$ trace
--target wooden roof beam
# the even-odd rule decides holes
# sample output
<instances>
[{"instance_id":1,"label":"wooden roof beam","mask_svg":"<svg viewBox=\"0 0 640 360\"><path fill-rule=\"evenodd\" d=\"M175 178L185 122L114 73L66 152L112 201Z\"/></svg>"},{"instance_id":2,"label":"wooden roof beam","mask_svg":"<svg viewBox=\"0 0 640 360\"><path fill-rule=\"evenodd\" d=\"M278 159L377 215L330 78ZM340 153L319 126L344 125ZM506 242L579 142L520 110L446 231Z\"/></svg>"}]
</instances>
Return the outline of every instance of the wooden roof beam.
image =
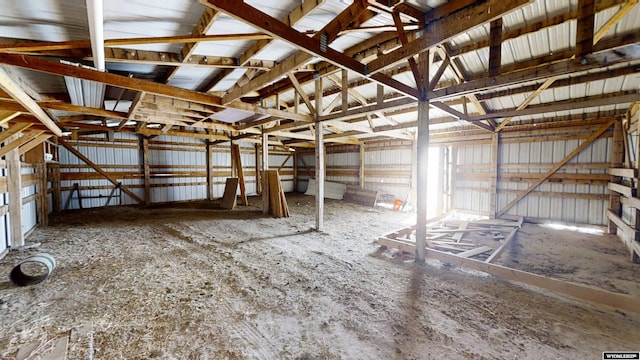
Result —
<instances>
[{"instance_id":1,"label":"wooden roof beam","mask_svg":"<svg viewBox=\"0 0 640 360\"><path fill-rule=\"evenodd\" d=\"M4 69L0 68L0 87L31 113L40 120L40 122L44 125L54 134L58 136L62 136L62 131L49 116L9 75Z\"/></svg>"},{"instance_id":2,"label":"wooden roof beam","mask_svg":"<svg viewBox=\"0 0 640 360\"><path fill-rule=\"evenodd\" d=\"M358 0L352 4L311 38L294 30L285 22L281 22L242 2L229 2L212 0L215 4L201 0L206 6L215 6L220 10L229 14L258 28L269 28L272 34L277 25L280 39L291 43L283 37L296 38L319 49L319 39L323 37L325 46L332 42L345 25L351 24L355 21L362 22L372 17L373 13L367 10L363 0ZM282 61L270 71L259 76L242 86L236 86L229 91L222 101L232 101L251 91L258 89L265 85L281 78L288 72L296 69L313 58L313 54L303 51L299 51ZM306 46L298 46L304 48Z\"/></svg>"},{"instance_id":3,"label":"wooden roof beam","mask_svg":"<svg viewBox=\"0 0 640 360\"><path fill-rule=\"evenodd\" d=\"M368 63L368 73L375 73L380 71L389 66L425 51L450 39L458 34L477 26L501 17L505 14L528 4L531 0L488 0L463 9L445 17L427 24L424 30L424 35L415 39L404 46L402 48L380 56L376 59Z\"/></svg>"},{"instance_id":4,"label":"wooden roof beam","mask_svg":"<svg viewBox=\"0 0 640 360\"><path fill-rule=\"evenodd\" d=\"M290 26L293 26L305 16L325 2L325 0L304 0L301 4L293 9L282 21L284 23ZM272 39L260 39L248 49L243 52L238 58L238 63L242 66L246 65L251 59L254 56L267 46L272 43ZM221 71L211 79L207 79L204 83L197 87L199 91L208 92L223 79L231 73L231 69Z\"/></svg>"},{"instance_id":5,"label":"wooden roof beam","mask_svg":"<svg viewBox=\"0 0 640 360\"><path fill-rule=\"evenodd\" d=\"M333 41L341 29L345 26L360 18L366 7L363 0L357 0L331 22L320 32L312 38L293 29L285 24L242 2L229 2L221 0L201 0L206 4L248 23L289 43L310 53L302 55L298 52L295 56L301 56L300 61L291 63L288 65L296 67L311 59L313 55L320 57L342 68L354 71L384 85L392 87L397 91L413 97L418 97L417 90L382 74L371 75L363 64L344 54L329 48L328 44ZM224 97L223 101L230 101L242 95L248 91L256 88L255 83L245 90L231 92ZM275 69L267 73L271 81L283 76L289 69L279 73L271 74ZM270 82L266 80L263 84Z\"/></svg>"},{"instance_id":6,"label":"wooden roof beam","mask_svg":"<svg viewBox=\"0 0 640 360\"><path fill-rule=\"evenodd\" d=\"M187 58L182 58L180 54L171 52L162 52L143 50L120 48L105 48L105 58L107 62L160 65L165 66L173 66L177 68L184 66L189 67L218 68L230 69L245 68L251 68L263 70L268 70L274 66L276 62L270 61L255 61L249 62L243 66L240 66L237 58L229 57L221 57L201 55L191 55ZM92 60L92 56L84 56L84 60Z\"/></svg>"},{"instance_id":7,"label":"wooden roof beam","mask_svg":"<svg viewBox=\"0 0 640 360\"><path fill-rule=\"evenodd\" d=\"M272 39L272 36L259 33L253 33L249 34L227 34L205 35L186 35L159 37L126 38L116 39L105 39L105 47L111 47L133 45L158 44L193 43L212 41L227 41ZM46 41L41 42L32 40L8 38L0 38L0 53L31 52L79 49L86 49L91 47L90 40L78 40L59 42L54 42Z\"/></svg>"},{"instance_id":8,"label":"wooden roof beam","mask_svg":"<svg viewBox=\"0 0 640 360\"><path fill-rule=\"evenodd\" d=\"M638 59L634 46L626 46L618 47L618 45L626 43L633 44L640 39L640 34L635 32L626 36L618 37L606 42L606 48L610 47L615 50L604 51L589 55L585 62L577 62L571 58L550 64L542 64L538 67L514 71L491 77L485 75L480 78L460 84L428 92L429 99L440 100L491 90L520 83L546 79L553 76L560 76L583 72L630 61ZM597 52L600 46L595 46Z\"/></svg>"},{"instance_id":9,"label":"wooden roof beam","mask_svg":"<svg viewBox=\"0 0 640 360\"><path fill-rule=\"evenodd\" d=\"M476 116L470 116L467 121L479 121L494 118L505 118L539 114L577 109L629 103L640 101L640 92L636 91L620 91L622 92L610 93L582 98L559 101L532 106L520 110L516 109L509 109L498 111L484 115Z\"/></svg>"},{"instance_id":10,"label":"wooden roof beam","mask_svg":"<svg viewBox=\"0 0 640 360\"><path fill-rule=\"evenodd\" d=\"M192 35L196 36L201 35L205 35L211 27L220 14L221 13L213 9L207 7L199 19L196 25L192 31ZM184 63L189 62L191 57L193 54L197 44L195 43L187 43L182 46L180 53L181 57L181 62ZM179 71L179 67L175 67L168 73L163 82L168 83L175 75Z\"/></svg>"},{"instance_id":11,"label":"wooden roof beam","mask_svg":"<svg viewBox=\"0 0 640 360\"><path fill-rule=\"evenodd\" d=\"M220 107L241 109L242 110L297 120L306 120L310 117L302 114L297 114L287 111L265 108L244 103L236 102L223 106L220 98L212 95L184 89L172 86L105 72L100 72L80 67L64 64L27 55L11 54L0 54L0 63L7 64L62 76L70 76L78 78L100 82L110 85L123 88L140 91L144 91L150 94L154 94L198 103Z\"/></svg>"}]
</instances>

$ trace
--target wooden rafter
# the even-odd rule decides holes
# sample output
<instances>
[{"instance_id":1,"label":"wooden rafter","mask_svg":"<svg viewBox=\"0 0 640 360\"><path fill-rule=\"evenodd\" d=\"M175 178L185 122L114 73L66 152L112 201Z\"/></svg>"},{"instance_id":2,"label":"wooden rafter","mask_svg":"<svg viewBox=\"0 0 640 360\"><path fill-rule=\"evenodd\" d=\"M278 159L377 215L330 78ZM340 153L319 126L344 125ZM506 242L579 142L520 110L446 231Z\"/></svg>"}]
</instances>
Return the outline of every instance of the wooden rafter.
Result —
<instances>
[{"instance_id":1,"label":"wooden rafter","mask_svg":"<svg viewBox=\"0 0 640 360\"><path fill-rule=\"evenodd\" d=\"M275 109L268 109L244 103L239 102L223 105L220 98L212 95L184 89L167 85L110 73L96 71L89 69L68 65L31 56L26 55L6 54L0 54L0 63L8 64L39 71L59 75L70 76L78 78L100 82L118 87L145 92L188 101L215 106L235 108L252 112L300 120L306 120L307 116L286 111L282 111Z\"/></svg>"},{"instance_id":2,"label":"wooden rafter","mask_svg":"<svg viewBox=\"0 0 640 360\"><path fill-rule=\"evenodd\" d=\"M311 114L313 114L315 110L313 106L313 105L297 80L297 79L293 73L289 72L287 75L291 81L293 85L295 90L303 101L306 106Z\"/></svg>"},{"instance_id":3,"label":"wooden rafter","mask_svg":"<svg viewBox=\"0 0 640 360\"><path fill-rule=\"evenodd\" d=\"M41 135L45 132L42 130L36 130L34 131L28 131L23 133L19 138L15 139L4 146L0 148L0 158L6 156L9 152L22 146L26 144L34 139L40 135ZM50 136L52 135L47 135Z\"/></svg>"},{"instance_id":4,"label":"wooden rafter","mask_svg":"<svg viewBox=\"0 0 640 360\"><path fill-rule=\"evenodd\" d=\"M368 64L368 72L373 73L380 71L389 66L425 51L435 46L440 44L456 35L476 26L489 22L505 14L528 4L530 0L487 0L487 1L465 8L439 20L428 23L425 27L424 35L410 42L401 48L380 56Z\"/></svg>"},{"instance_id":5,"label":"wooden rafter","mask_svg":"<svg viewBox=\"0 0 640 360\"><path fill-rule=\"evenodd\" d=\"M231 57L227 57L200 55L192 54L185 58L180 53L118 48L105 48L105 60L109 62L122 63L140 64L174 66L176 70L181 67L219 68L232 70L240 68L266 70L274 66L276 62L260 60L250 61L240 66L237 58ZM83 59L88 60L93 60L92 56L84 56Z\"/></svg>"},{"instance_id":6,"label":"wooden rafter","mask_svg":"<svg viewBox=\"0 0 640 360\"><path fill-rule=\"evenodd\" d=\"M35 137L35 138L23 145L19 147L19 154L22 155L26 154L26 153L40 145L45 141L53 136L52 134L42 134Z\"/></svg>"},{"instance_id":7,"label":"wooden rafter","mask_svg":"<svg viewBox=\"0 0 640 360\"><path fill-rule=\"evenodd\" d=\"M640 100L640 92L636 91L621 91L623 92L609 93L582 98L558 101L548 104L542 104L528 107L520 110L516 109L509 109L493 112L485 115L473 116L469 117L468 121L477 121L486 120L492 118L508 118L518 116L532 115L553 112L584 108L630 103Z\"/></svg>"},{"instance_id":8,"label":"wooden rafter","mask_svg":"<svg viewBox=\"0 0 640 360\"><path fill-rule=\"evenodd\" d=\"M220 0L207 0L206 4L248 23L282 40L304 49L304 55L298 53L293 56L300 56L304 60L288 64L298 66L311 59L313 55L323 58L339 67L354 71L362 75L367 76L372 80L392 88L401 93L417 98L418 94L417 90L383 74L370 75L364 64L327 46L337 35L342 28L356 19L361 18L361 14L366 11L363 0L357 0L331 22L320 32L311 38L291 28L285 24L243 2L228 2ZM242 95L243 91L236 91L226 95L222 101L230 101ZM278 79L283 73L269 75ZM256 86L251 86L252 91ZM278 65L285 63L288 59ZM267 73L270 74L273 70Z\"/></svg>"},{"instance_id":9,"label":"wooden rafter","mask_svg":"<svg viewBox=\"0 0 640 360\"><path fill-rule=\"evenodd\" d=\"M289 26L293 26L305 16L319 6L324 3L325 0L303 0L301 4L295 8L281 21ZM248 49L243 52L238 58L238 64L244 66L252 60L250 59L271 43L273 39L260 39ZM211 79L206 81L198 87L198 91L209 91L223 79L231 73L231 69L221 71Z\"/></svg>"},{"instance_id":10,"label":"wooden rafter","mask_svg":"<svg viewBox=\"0 0 640 360\"><path fill-rule=\"evenodd\" d=\"M118 39L104 39L105 47L112 47L132 45L161 44L190 43L195 43L211 41L227 41L272 39L272 36L259 33L252 33L250 34L227 34L205 35L186 35L159 37L126 38ZM0 52L12 53L15 52L29 53L41 51L80 49L90 48L91 44L90 40L78 40L59 42L52 42L48 41L42 42L22 39L0 38L2 42L0 45Z\"/></svg>"},{"instance_id":11,"label":"wooden rafter","mask_svg":"<svg viewBox=\"0 0 640 360\"><path fill-rule=\"evenodd\" d=\"M29 95L6 73L4 69L0 69L0 87L12 97L21 105L36 117L53 133L58 136L62 136L62 131L55 123Z\"/></svg>"},{"instance_id":12,"label":"wooden rafter","mask_svg":"<svg viewBox=\"0 0 640 360\"><path fill-rule=\"evenodd\" d=\"M205 8L204 12L199 19L196 25L192 31L192 35L197 36L206 34L220 14L219 12L210 8ZM180 52L182 63L190 62L190 58L193 54L197 44L195 43L185 43ZM179 67L175 67L169 71L163 82L167 83L175 76L179 69Z\"/></svg>"},{"instance_id":13,"label":"wooden rafter","mask_svg":"<svg viewBox=\"0 0 640 360\"><path fill-rule=\"evenodd\" d=\"M584 63L574 61L573 59L569 59L544 66L544 72L539 68L524 69L498 75L493 77L489 77L485 74L483 77L456 85L432 91L427 95L431 99L435 99L440 100L453 97L457 97L483 91L487 91L511 85L519 84L525 82L546 79L552 76L563 76L599 68L604 64L612 65L629 61L635 59L635 51L632 46L627 46L618 48L614 50L600 52L589 55L589 60Z\"/></svg>"}]
</instances>

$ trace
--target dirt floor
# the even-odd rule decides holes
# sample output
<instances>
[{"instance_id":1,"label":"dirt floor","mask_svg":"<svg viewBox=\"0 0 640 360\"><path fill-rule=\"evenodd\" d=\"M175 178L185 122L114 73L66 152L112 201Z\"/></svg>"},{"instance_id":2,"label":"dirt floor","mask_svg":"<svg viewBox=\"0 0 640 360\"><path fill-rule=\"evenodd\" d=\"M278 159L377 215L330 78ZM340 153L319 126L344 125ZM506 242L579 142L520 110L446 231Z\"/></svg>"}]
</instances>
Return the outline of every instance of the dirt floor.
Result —
<instances>
[{"instance_id":1,"label":"dirt floor","mask_svg":"<svg viewBox=\"0 0 640 360\"><path fill-rule=\"evenodd\" d=\"M326 232L314 232L314 198L288 194L291 218L275 219L261 215L259 198L233 211L215 210L206 202L145 209L129 207L78 211L51 218L49 227L36 229L27 241L42 242L40 249L11 253L0 261L0 357L10 359L27 343L50 340L71 333L68 359L137 359L160 358L187 359L600 359L604 350L640 350L640 317L571 301L481 275L430 265L416 266L409 257L382 250L373 242L378 235L414 222L413 215L328 200L326 206ZM631 264L621 243L614 237L552 230L529 224L522 229L510 250L504 253L501 264L639 296L638 267ZM7 280L12 266L27 255L44 251L52 254L59 264L52 277L39 285L17 289Z\"/></svg>"}]
</instances>

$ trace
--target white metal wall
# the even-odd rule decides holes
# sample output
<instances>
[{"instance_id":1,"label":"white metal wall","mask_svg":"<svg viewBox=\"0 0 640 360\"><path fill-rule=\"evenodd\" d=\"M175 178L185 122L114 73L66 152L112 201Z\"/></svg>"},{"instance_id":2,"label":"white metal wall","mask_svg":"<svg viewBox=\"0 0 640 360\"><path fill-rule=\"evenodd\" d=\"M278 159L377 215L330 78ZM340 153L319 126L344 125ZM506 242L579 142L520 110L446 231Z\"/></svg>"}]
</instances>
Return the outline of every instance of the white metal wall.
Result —
<instances>
[{"instance_id":1,"label":"white metal wall","mask_svg":"<svg viewBox=\"0 0 640 360\"><path fill-rule=\"evenodd\" d=\"M23 204L22 207L22 230L23 234L25 234L32 230L38 223L37 212L37 208L35 198L33 200ZM35 195L37 188L35 184L30 186L22 187L21 192L22 200L30 196ZM25 167L20 170L23 175L36 173L36 169L31 167Z\"/></svg>"},{"instance_id":2,"label":"white metal wall","mask_svg":"<svg viewBox=\"0 0 640 360\"><path fill-rule=\"evenodd\" d=\"M151 173L151 203L159 203L203 199L207 197L206 159L206 148L202 140L169 136L160 136L149 141L149 153Z\"/></svg>"},{"instance_id":3,"label":"white metal wall","mask_svg":"<svg viewBox=\"0 0 640 360\"><path fill-rule=\"evenodd\" d=\"M113 147L103 141L97 141L104 138L104 135L95 135L96 141L84 140L78 144L72 143L75 148L97 165L104 168L109 172L125 172L138 171L132 168L142 166L137 135L128 133L115 133L114 138L118 147ZM104 206L113 186L111 182L103 178L98 179L76 180L61 180L61 195L63 210L71 191L66 189L72 188L74 183L78 183L82 187L101 187L97 189L82 189L83 208L98 207ZM84 162L61 146L59 150L59 157L61 177L66 173L76 172L87 173L96 173L93 169L89 168ZM140 178L123 178L119 179L123 185L131 186L130 190L140 197L144 197L144 190L139 186ZM122 191L119 198L111 198L109 206L137 204L134 200ZM75 193L67 209L80 209L79 202ZM65 165L72 165L66 168Z\"/></svg>"},{"instance_id":4,"label":"white metal wall","mask_svg":"<svg viewBox=\"0 0 640 360\"><path fill-rule=\"evenodd\" d=\"M406 146L386 150L380 147L367 149L365 146L364 162L365 168L364 189L378 191L382 194L391 194L396 198L405 199L410 192L412 151L411 147ZM359 173L360 161L360 154L358 150L353 152L326 153L326 181L336 182L351 185L359 185L360 181ZM308 179L314 177L315 155L311 153L303 153L298 160L298 184L297 191L304 192L308 184ZM308 167L306 172L304 168L305 163Z\"/></svg>"},{"instance_id":5,"label":"white metal wall","mask_svg":"<svg viewBox=\"0 0 640 360\"><path fill-rule=\"evenodd\" d=\"M507 214L577 223L604 225L606 222L605 211L608 205L606 184L598 183L582 184L564 180L558 183L545 182L515 205ZM497 210L502 209L530 185L531 174L543 174L581 144L582 140L558 140L554 141L500 143L499 154L499 170L502 180L498 181ZM458 146L457 177L454 204L456 209L488 214L490 210L490 186L491 144L467 146ZM576 156L564 167L558 170L556 174L606 174L606 163L610 162L611 138L602 138L595 141Z\"/></svg>"}]
</instances>

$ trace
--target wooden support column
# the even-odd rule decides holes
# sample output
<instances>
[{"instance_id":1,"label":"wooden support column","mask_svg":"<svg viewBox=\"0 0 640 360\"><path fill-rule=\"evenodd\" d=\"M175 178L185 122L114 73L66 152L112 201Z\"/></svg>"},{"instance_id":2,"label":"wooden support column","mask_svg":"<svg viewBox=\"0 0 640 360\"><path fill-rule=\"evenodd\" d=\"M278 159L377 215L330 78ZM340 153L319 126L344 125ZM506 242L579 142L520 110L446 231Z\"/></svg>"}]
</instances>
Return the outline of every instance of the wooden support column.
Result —
<instances>
[{"instance_id":1,"label":"wooden support column","mask_svg":"<svg viewBox=\"0 0 640 360\"><path fill-rule=\"evenodd\" d=\"M262 211L264 215L269 213L269 190L267 172L269 168L269 156L268 133L264 132L262 134L262 143L261 141L262 149L261 153L262 155L261 167L262 193L263 207Z\"/></svg>"},{"instance_id":2,"label":"wooden support column","mask_svg":"<svg viewBox=\"0 0 640 360\"><path fill-rule=\"evenodd\" d=\"M445 147L440 147L437 167L438 171L436 199L436 216L442 215L444 211L444 207L445 175Z\"/></svg>"},{"instance_id":3,"label":"wooden support column","mask_svg":"<svg viewBox=\"0 0 640 360\"><path fill-rule=\"evenodd\" d=\"M449 162L450 161L449 167L450 175L449 180L450 178L449 193L449 210L453 210L455 207L455 198L457 182L457 178L458 146L450 146Z\"/></svg>"},{"instance_id":4,"label":"wooden support column","mask_svg":"<svg viewBox=\"0 0 640 360\"><path fill-rule=\"evenodd\" d=\"M427 215L427 202L428 193L427 189L428 177L429 125L429 100L418 101L418 127L417 150L417 197L416 206L417 210L416 233L416 262L424 262L425 258Z\"/></svg>"},{"instance_id":5,"label":"wooden support column","mask_svg":"<svg viewBox=\"0 0 640 360\"><path fill-rule=\"evenodd\" d=\"M417 213L416 230L416 242L415 261L422 264L425 260L425 256L427 243L427 214L428 192L428 169L429 147L429 101L426 95L426 91L429 81L429 70L432 54L430 50L420 54L419 61L420 82L417 88L422 89L421 94L421 98L418 102L417 136L416 177L416 209Z\"/></svg>"},{"instance_id":6,"label":"wooden support column","mask_svg":"<svg viewBox=\"0 0 640 360\"><path fill-rule=\"evenodd\" d=\"M611 167L616 168L621 166L624 159L624 144L622 122L618 120L615 123L613 136L611 144L612 144L611 155ZM609 202L609 209L616 215L620 217L621 215L621 205L620 194L614 191L610 191ZM617 234L618 227L613 221L609 220L608 223L608 232L611 234ZM621 177L617 176L611 176L610 183L618 183L621 181Z\"/></svg>"},{"instance_id":7,"label":"wooden support column","mask_svg":"<svg viewBox=\"0 0 640 360\"><path fill-rule=\"evenodd\" d=\"M495 218L497 211L497 185L499 169L498 170L499 156L499 133L494 133L492 137L491 150L491 168L489 196L489 210L491 218Z\"/></svg>"},{"instance_id":8,"label":"wooden support column","mask_svg":"<svg viewBox=\"0 0 640 360\"><path fill-rule=\"evenodd\" d=\"M413 139L412 146L411 171L411 180L408 199L410 207L413 209L416 209L417 199L417 143L418 145L417 136L416 132L416 138Z\"/></svg>"},{"instance_id":9,"label":"wooden support column","mask_svg":"<svg viewBox=\"0 0 640 360\"><path fill-rule=\"evenodd\" d=\"M314 114L316 119L315 126L315 162L316 188L316 207L315 211L316 223L316 231L324 231L324 193L325 171L325 149L323 135L323 123L318 121L319 118L322 114L322 78L316 75L315 86L315 97L316 105Z\"/></svg>"},{"instance_id":10,"label":"wooden support column","mask_svg":"<svg viewBox=\"0 0 640 360\"><path fill-rule=\"evenodd\" d=\"M206 146L206 155L207 177L207 197L210 201L214 200L215 195L214 190L215 182L214 178L213 165L214 164L213 159L213 149L214 145L209 141L207 141Z\"/></svg>"},{"instance_id":11,"label":"wooden support column","mask_svg":"<svg viewBox=\"0 0 640 360\"><path fill-rule=\"evenodd\" d=\"M576 58L580 59L593 52L594 38L594 31L595 9L594 0L578 0L578 10L576 41Z\"/></svg>"},{"instance_id":12,"label":"wooden support column","mask_svg":"<svg viewBox=\"0 0 640 360\"><path fill-rule=\"evenodd\" d=\"M149 138L145 136L141 135L142 148L143 164L144 191L144 198L145 206L150 206L152 202L151 197L150 171L149 144Z\"/></svg>"},{"instance_id":13,"label":"wooden support column","mask_svg":"<svg viewBox=\"0 0 640 360\"><path fill-rule=\"evenodd\" d=\"M365 179L365 146L366 145L362 144L359 147L359 181L360 189L364 189Z\"/></svg>"},{"instance_id":14,"label":"wooden support column","mask_svg":"<svg viewBox=\"0 0 640 360\"><path fill-rule=\"evenodd\" d=\"M348 71L346 70L342 70L341 87L341 96L342 102L341 109L344 114L348 109L349 86L348 75Z\"/></svg>"},{"instance_id":15,"label":"wooden support column","mask_svg":"<svg viewBox=\"0 0 640 360\"><path fill-rule=\"evenodd\" d=\"M62 207L61 188L60 167L58 163L48 165L51 170L51 176L53 192L52 191L52 196L53 212L56 214L60 214Z\"/></svg>"},{"instance_id":16,"label":"wooden support column","mask_svg":"<svg viewBox=\"0 0 640 360\"><path fill-rule=\"evenodd\" d=\"M298 159L299 155L298 152L294 152L293 157L293 186L294 192L297 191L298 187Z\"/></svg>"},{"instance_id":17,"label":"wooden support column","mask_svg":"<svg viewBox=\"0 0 640 360\"><path fill-rule=\"evenodd\" d=\"M260 147L258 144L254 144L254 156L255 170L256 192L258 194L262 194L262 184L260 176Z\"/></svg>"},{"instance_id":18,"label":"wooden support column","mask_svg":"<svg viewBox=\"0 0 640 360\"><path fill-rule=\"evenodd\" d=\"M9 198L8 210L10 221L10 230L9 247L16 249L22 247L24 247L25 243L22 227L22 196L21 192L22 188L21 169L20 157L18 148L17 148L8 152L5 157L7 165L8 175L8 180L7 187ZM12 136L13 141L17 141L19 135Z\"/></svg>"},{"instance_id":19,"label":"wooden support column","mask_svg":"<svg viewBox=\"0 0 640 360\"><path fill-rule=\"evenodd\" d=\"M489 67L489 76L494 76L500 74L501 58L502 29L502 18L498 18L490 23L490 44Z\"/></svg>"}]
</instances>

